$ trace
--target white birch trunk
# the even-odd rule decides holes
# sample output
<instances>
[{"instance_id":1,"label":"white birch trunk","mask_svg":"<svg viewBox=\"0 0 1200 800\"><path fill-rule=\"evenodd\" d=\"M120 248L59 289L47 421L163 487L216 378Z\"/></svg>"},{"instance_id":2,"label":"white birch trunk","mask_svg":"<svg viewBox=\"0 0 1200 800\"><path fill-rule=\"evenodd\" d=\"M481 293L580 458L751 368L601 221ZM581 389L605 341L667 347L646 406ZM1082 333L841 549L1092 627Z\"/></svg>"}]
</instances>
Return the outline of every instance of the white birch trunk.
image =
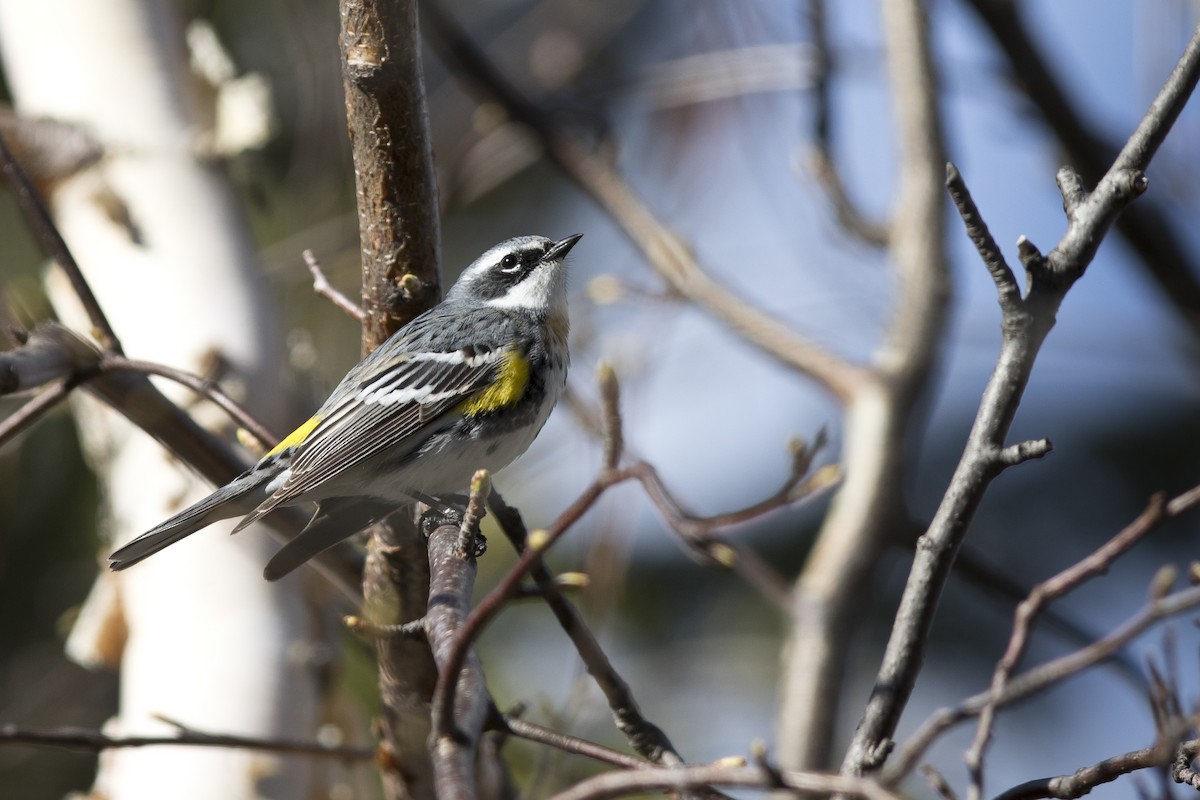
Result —
<instances>
[{"instance_id":1,"label":"white birch trunk","mask_svg":"<svg viewBox=\"0 0 1200 800\"><path fill-rule=\"evenodd\" d=\"M130 356L200 371L207 358L218 353L244 382L248 404L278 424L282 353L274 311L263 292L255 251L238 203L219 168L203 162L195 153L203 115L187 65L182 25L171 0L0 0L0 53L19 112L84 124L110 152L101 164L64 183L52 197L56 220ZM84 662L121 661L121 709L109 728L124 735L171 731L153 716L160 715L200 730L263 737L311 739L318 720L317 674L323 666L304 656L329 650L305 645L322 630L302 594L302 577L268 585L260 571L276 545L261 527L229 538L230 525L215 525L122 574L102 573L68 645L72 656ZM311 762L233 750L187 747L155 747L112 751L102 756L96 789L112 799L308 797L316 790ZM87 451L102 479L113 545L131 538L208 491L143 432L93 403L76 404ZM49 280L53 299L63 319L82 333L89 329L61 281ZM187 394L165 386L178 399Z\"/></svg>"}]
</instances>

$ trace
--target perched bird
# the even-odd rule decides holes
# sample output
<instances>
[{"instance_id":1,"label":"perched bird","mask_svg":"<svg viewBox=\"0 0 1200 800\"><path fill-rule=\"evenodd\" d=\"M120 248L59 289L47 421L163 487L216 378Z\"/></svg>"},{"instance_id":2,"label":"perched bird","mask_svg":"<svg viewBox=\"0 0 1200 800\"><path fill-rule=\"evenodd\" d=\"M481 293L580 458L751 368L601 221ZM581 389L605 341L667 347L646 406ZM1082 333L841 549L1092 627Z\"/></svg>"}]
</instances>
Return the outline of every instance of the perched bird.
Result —
<instances>
[{"instance_id":1,"label":"perched bird","mask_svg":"<svg viewBox=\"0 0 1200 800\"><path fill-rule=\"evenodd\" d=\"M218 520L241 516L234 533L282 506L315 502L318 508L309 524L271 559L263 572L269 581L283 577L308 559L412 500L464 492L476 469L500 470L524 452L540 431L564 389L569 360L564 258L582 235L572 235L557 242L537 235L510 239L488 250L463 272L442 303L414 319L349 371L318 411L239 477L111 554L110 568L123 570Z\"/></svg>"}]
</instances>

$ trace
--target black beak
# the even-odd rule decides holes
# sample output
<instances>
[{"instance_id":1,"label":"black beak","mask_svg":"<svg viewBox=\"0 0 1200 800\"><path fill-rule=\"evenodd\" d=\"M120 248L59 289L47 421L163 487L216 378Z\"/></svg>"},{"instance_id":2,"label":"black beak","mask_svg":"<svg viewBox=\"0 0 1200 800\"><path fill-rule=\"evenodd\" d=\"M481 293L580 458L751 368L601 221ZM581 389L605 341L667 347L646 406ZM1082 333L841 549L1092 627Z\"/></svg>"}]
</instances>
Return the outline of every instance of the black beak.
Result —
<instances>
[{"instance_id":1,"label":"black beak","mask_svg":"<svg viewBox=\"0 0 1200 800\"><path fill-rule=\"evenodd\" d=\"M576 243L582 238L583 234L576 234L567 237L553 244L541 259L544 262L559 260L566 256Z\"/></svg>"}]
</instances>

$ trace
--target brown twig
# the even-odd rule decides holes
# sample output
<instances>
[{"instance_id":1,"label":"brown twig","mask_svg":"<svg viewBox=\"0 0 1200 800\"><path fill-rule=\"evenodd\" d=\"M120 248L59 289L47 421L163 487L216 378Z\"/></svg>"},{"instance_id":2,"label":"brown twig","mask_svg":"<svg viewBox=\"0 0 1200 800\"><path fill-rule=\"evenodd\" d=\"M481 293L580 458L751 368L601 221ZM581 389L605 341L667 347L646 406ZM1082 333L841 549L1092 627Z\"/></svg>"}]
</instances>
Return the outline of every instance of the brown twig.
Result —
<instances>
[{"instance_id":1,"label":"brown twig","mask_svg":"<svg viewBox=\"0 0 1200 800\"><path fill-rule=\"evenodd\" d=\"M1112 563L1158 526L1165 517L1166 509L1165 498L1160 495L1154 498L1147 509L1132 523L1087 557L1036 586L1016 610L1013 629L1007 649L995 668L990 689L990 697L1000 697L1027 649L1033 623L1047 604L1073 590L1088 580L1107 571ZM982 796L984 754L992 732L996 710L995 705L989 703L981 711L975 737L965 759L971 781L968 797L973 799Z\"/></svg>"},{"instance_id":2,"label":"brown twig","mask_svg":"<svg viewBox=\"0 0 1200 800\"><path fill-rule=\"evenodd\" d=\"M828 37L825 0L808 0L806 7L813 57L813 141L809 158L809 167L817 181L824 189L842 227L862 241L876 247L886 247L889 239L888 226L871 219L858 206L851 197L837 167L833 151L833 106L830 87L835 61Z\"/></svg>"},{"instance_id":3,"label":"brown twig","mask_svg":"<svg viewBox=\"0 0 1200 800\"><path fill-rule=\"evenodd\" d=\"M11 187L31 229L47 255L59 265L66 275L93 327L96 339L104 348L118 354L123 352L119 341L91 288L53 221L46 203L1 136L0 139L0 172Z\"/></svg>"},{"instance_id":4,"label":"brown twig","mask_svg":"<svg viewBox=\"0 0 1200 800\"><path fill-rule=\"evenodd\" d=\"M169 366L141 360L129 359L120 355L107 353L100 358L99 369L104 372L121 371L163 377L188 388L218 406L239 426L250 433L263 447L270 448L280 438L238 402L225 393L216 382Z\"/></svg>"},{"instance_id":5,"label":"brown twig","mask_svg":"<svg viewBox=\"0 0 1200 800\"><path fill-rule=\"evenodd\" d=\"M505 732L524 740L551 747L569 754L582 756L599 762L626 769L639 769L651 766L649 762L592 742L543 727L511 715L500 715L496 726Z\"/></svg>"},{"instance_id":6,"label":"brown twig","mask_svg":"<svg viewBox=\"0 0 1200 800\"><path fill-rule=\"evenodd\" d=\"M436 180L433 167L416 0L341 0L339 39L348 128L352 146L362 262L363 354L370 352L402 325L440 299L440 240ZM438 675L426 643L398 638L377 640L385 793L390 798L431 799L435 792L428 742L429 704ZM428 601L428 562L415 526L399 522L393 514L393 522L374 525L363 580L367 619L384 624L403 624L423 615Z\"/></svg>"},{"instance_id":7,"label":"brown twig","mask_svg":"<svg viewBox=\"0 0 1200 800\"><path fill-rule=\"evenodd\" d=\"M605 696L618 729L626 736L633 749L655 764L680 764L684 762L664 732L643 716L629 686L620 675L574 606L562 593L540 556L531 566L529 571L551 611L575 647L587 669ZM488 503L499 526L518 552L525 551L529 534L519 512L507 504L494 489L488 499Z\"/></svg>"},{"instance_id":8,"label":"brown twig","mask_svg":"<svg viewBox=\"0 0 1200 800\"><path fill-rule=\"evenodd\" d=\"M176 725L178 733L167 736L109 736L93 729L67 726L50 729L27 728L11 724L2 724L0 728L0 744L21 744L58 747L93 752L121 748L160 746L191 746L232 748L352 760L367 760L375 757L376 749L367 747L329 746L316 742L268 739L202 732Z\"/></svg>"},{"instance_id":9,"label":"brown twig","mask_svg":"<svg viewBox=\"0 0 1200 800\"><path fill-rule=\"evenodd\" d=\"M246 409L228 395L213 381L164 365L127 358L115 352L99 350L70 330L54 321L38 325L23 345L0 355L0 394L31 389L53 380L79 386L104 373L125 372L163 377L185 386L214 403L263 444L269 446L278 440L274 434ZM9 424L25 424L24 420L13 423L6 421L0 428L0 443ZM39 398L39 402L48 403L52 398Z\"/></svg>"},{"instance_id":10,"label":"brown twig","mask_svg":"<svg viewBox=\"0 0 1200 800\"><path fill-rule=\"evenodd\" d=\"M1089 645L1022 673L1010 680L1000 696L993 696L990 690L973 695L952 708L943 709L930 716L908 740L881 778L883 785L894 786L910 772L931 744L948 729L967 719L977 716L990 704L1001 708L1040 692L1071 677L1109 657L1160 620L1200 607L1200 587L1191 587L1154 599L1105 637Z\"/></svg>"},{"instance_id":11,"label":"brown twig","mask_svg":"<svg viewBox=\"0 0 1200 800\"><path fill-rule=\"evenodd\" d=\"M632 242L640 248L650 265L680 294L719 318L746 340L794 370L811 376L837 398L846 399L866 376L862 369L801 337L778 320L755 307L704 271L686 244L659 221L605 158L594 152L552 120L503 76L437 2L426 0L422 4L426 35L444 60L458 67L462 76L485 97L499 101L512 118L527 126L538 138L550 160L613 218Z\"/></svg>"},{"instance_id":12,"label":"brown twig","mask_svg":"<svg viewBox=\"0 0 1200 800\"><path fill-rule=\"evenodd\" d=\"M785 788L795 793L813 793L821 795L836 793L876 800L899 800L899 796L883 788L872 780L809 772L784 770L768 771L759 766L728 766L719 764L668 768L652 768L605 773L582 781L564 791L552 796L549 800L596 800L656 792L678 792L705 786L718 786L766 790L774 788Z\"/></svg>"},{"instance_id":13,"label":"brown twig","mask_svg":"<svg viewBox=\"0 0 1200 800\"><path fill-rule=\"evenodd\" d=\"M997 795L995 800L1036 800L1040 798L1055 798L1059 800L1074 800L1087 794L1100 785L1114 781L1122 776L1136 771L1189 761L1194 757L1200 740L1192 740L1179 745L1166 747L1159 745L1114 756L1066 775L1031 780L1010 788Z\"/></svg>"},{"instance_id":14,"label":"brown twig","mask_svg":"<svg viewBox=\"0 0 1200 800\"><path fill-rule=\"evenodd\" d=\"M439 668L439 679L434 695L430 749L432 756L436 793L439 800L467 800L475 797L475 760L480 738L492 707L480 661L472 650L464 655L457 670L448 666L448 654L461 639L460 630L469 610L475 575L474 548L464 548L462 530L467 521L465 517L463 526L441 525L433 532L428 541L430 575L429 602L426 628L434 659ZM491 486L484 471L482 480L473 480L471 505L478 509L483 501L483 493ZM435 701L445 691L442 687L453 682L452 704L440 704ZM473 519L478 525L479 514ZM478 532L477 526L470 539Z\"/></svg>"},{"instance_id":15,"label":"brown twig","mask_svg":"<svg viewBox=\"0 0 1200 800\"><path fill-rule=\"evenodd\" d=\"M0 422L0 446L28 428L56 406L67 398L75 384L71 380L59 379Z\"/></svg>"},{"instance_id":16,"label":"brown twig","mask_svg":"<svg viewBox=\"0 0 1200 800\"><path fill-rule=\"evenodd\" d=\"M363 309L338 290L329 282L313 252L311 249L302 250L303 259L313 278L313 292L331 301L335 306L360 323L365 322L366 314Z\"/></svg>"}]
</instances>

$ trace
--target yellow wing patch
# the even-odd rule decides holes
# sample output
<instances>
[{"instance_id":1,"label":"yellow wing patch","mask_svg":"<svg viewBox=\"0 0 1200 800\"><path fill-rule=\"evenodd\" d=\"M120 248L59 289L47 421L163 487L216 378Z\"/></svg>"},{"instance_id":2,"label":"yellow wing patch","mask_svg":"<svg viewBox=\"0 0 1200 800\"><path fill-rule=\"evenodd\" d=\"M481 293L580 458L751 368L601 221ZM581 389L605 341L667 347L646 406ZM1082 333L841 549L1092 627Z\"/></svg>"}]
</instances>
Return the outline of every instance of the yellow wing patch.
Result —
<instances>
[{"instance_id":1,"label":"yellow wing patch","mask_svg":"<svg viewBox=\"0 0 1200 800\"><path fill-rule=\"evenodd\" d=\"M529 360L522 354L514 350L509 350L503 355L495 380L475 396L460 405L461 412L468 416L475 416L495 412L511 406L519 401L528 387L531 374L531 366Z\"/></svg>"},{"instance_id":2,"label":"yellow wing patch","mask_svg":"<svg viewBox=\"0 0 1200 800\"><path fill-rule=\"evenodd\" d=\"M265 455L272 456L288 448L302 443L321 421L319 417L313 416L297 428L282 440L271 450Z\"/></svg>"}]
</instances>

